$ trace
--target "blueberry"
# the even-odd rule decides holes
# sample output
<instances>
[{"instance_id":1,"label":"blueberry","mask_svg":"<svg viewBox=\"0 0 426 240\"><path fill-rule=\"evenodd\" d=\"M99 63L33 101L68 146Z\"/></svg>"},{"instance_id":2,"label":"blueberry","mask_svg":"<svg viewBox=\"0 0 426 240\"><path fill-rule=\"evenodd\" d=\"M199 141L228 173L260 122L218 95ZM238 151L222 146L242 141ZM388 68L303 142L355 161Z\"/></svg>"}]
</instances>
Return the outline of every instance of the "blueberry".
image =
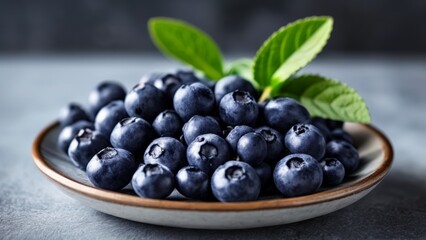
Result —
<instances>
[{"instance_id":1,"label":"blueberry","mask_svg":"<svg viewBox=\"0 0 426 240\"><path fill-rule=\"evenodd\" d=\"M238 90L227 94L221 99L219 106L219 114L222 121L229 125L233 126L240 125L245 125L254 126L256 122L258 115L258 105L254 98L247 92Z\"/></svg>"},{"instance_id":2,"label":"blueberry","mask_svg":"<svg viewBox=\"0 0 426 240\"><path fill-rule=\"evenodd\" d=\"M121 120L114 128L112 132L110 137L110 141L113 147L117 148L121 148L129 151L136 156L138 156L144 152L149 143L153 140L155 132L152 127L148 122L141 118L134 117L130 117Z\"/></svg>"},{"instance_id":3,"label":"blueberry","mask_svg":"<svg viewBox=\"0 0 426 240\"><path fill-rule=\"evenodd\" d=\"M89 162L86 169L86 173L91 183L97 187L104 189L111 190L119 190L123 188L130 183L133 174L137 168L137 165L132 154L124 149L119 149L115 148L107 147L96 154Z\"/></svg>"},{"instance_id":4,"label":"blueberry","mask_svg":"<svg viewBox=\"0 0 426 240\"><path fill-rule=\"evenodd\" d=\"M203 200L209 198L211 194L210 179L209 175L204 172L196 166L187 166L181 169L180 169L176 176L176 187L179 192L183 195L189 198L195 199L199 199Z\"/></svg>"},{"instance_id":5,"label":"blueberry","mask_svg":"<svg viewBox=\"0 0 426 240\"><path fill-rule=\"evenodd\" d=\"M222 131L218 122L213 118L209 116L204 116L194 115L188 122L184 124L183 128L183 132L184 138L185 140L188 145L198 136L203 134L212 133L217 135L221 135Z\"/></svg>"},{"instance_id":6,"label":"blueberry","mask_svg":"<svg viewBox=\"0 0 426 240\"><path fill-rule=\"evenodd\" d=\"M201 83L197 82L189 85L184 84L177 90L174 96L173 101L174 109L184 121L188 121L192 116L197 115L208 115L213 110L215 103L214 95L212 91L208 87Z\"/></svg>"},{"instance_id":7,"label":"blueberry","mask_svg":"<svg viewBox=\"0 0 426 240\"><path fill-rule=\"evenodd\" d=\"M134 174L132 180L132 186L137 195L141 197L161 199L165 198L171 194L175 187L175 183L174 176L170 170L166 167L160 164L146 164L140 166Z\"/></svg>"},{"instance_id":8,"label":"blueberry","mask_svg":"<svg viewBox=\"0 0 426 240\"><path fill-rule=\"evenodd\" d=\"M259 177L261 183L261 187L262 189L266 188L270 185L272 178L272 169L270 165L265 163L263 163L255 167L254 168L256 172Z\"/></svg>"},{"instance_id":9,"label":"blueberry","mask_svg":"<svg viewBox=\"0 0 426 240\"><path fill-rule=\"evenodd\" d=\"M322 183L323 175L322 168L320 164L316 159L309 155L305 154L292 154L287 156L278 162L274 170L273 175L274 181L277 188L284 196L289 197L305 195L310 194L318 190Z\"/></svg>"},{"instance_id":10,"label":"blueberry","mask_svg":"<svg viewBox=\"0 0 426 240\"><path fill-rule=\"evenodd\" d=\"M308 123L314 125L319 131L326 140L328 140L329 136L331 132L327 125L326 126L325 119L317 117L313 117Z\"/></svg>"},{"instance_id":11,"label":"blueberry","mask_svg":"<svg viewBox=\"0 0 426 240\"><path fill-rule=\"evenodd\" d=\"M264 108L264 117L267 125L275 129L284 134L294 125L300 123L304 123L309 121L310 117L309 113L304 106L303 106L297 101L290 98L282 97L270 100L266 104Z\"/></svg>"},{"instance_id":12,"label":"blueberry","mask_svg":"<svg viewBox=\"0 0 426 240\"><path fill-rule=\"evenodd\" d=\"M152 122L157 115L161 112L167 109L168 105L169 105L164 93L160 90L150 84L137 84L127 95L124 102L127 113L132 117L139 117L144 119L148 121L148 122Z\"/></svg>"},{"instance_id":13,"label":"blueberry","mask_svg":"<svg viewBox=\"0 0 426 240\"><path fill-rule=\"evenodd\" d=\"M243 162L237 161L229 161L224 164L218 167L214 173L211 180L211 184L212 192L217 199L222 202L229 202L252 201L256 200L258 198L261 188L261 182L259 177L254 169L248 164Z\"/></svg>"},{"instance_id":14,"label":"blueberry","mask_svg":"<svg viewBox=\"0 0 426 240\"><path fill-rule=\"evenodd\" d=\"M216 168L224 163L229 160L230 156L230 149L227 143L224 139L217 135L213 134L204 134L199 136L188 146L187 151L187 158L189 165L196 166L208 174L211 174Z\"/></svg>"},{"instance_id":15,"label":"blueberry","mask_svg":"<svg viewBox=\"0 0 426 240\"><path fill-rule=\"evenodd\" d=\"M68 153L68 149L71 142L75 136L79 131L80 130L84 128L88 128L94 130L95 128L93 124L93 123L83 120L81 120L76 122L71 125L64 127L59 134L58 141L58 145L61 150L65 153Z\"/></svg>"},{"instance_id":16,"label":"blueberry","mask_svg":"<svg viewBox=\"0 0 426 240\"><path fill-rule=\"evenodd\" d=\"M237 145L240 138L244 135L250 132L254 132L255 130L251 127L244 125L240 125L242 126L236 126L227 134L226 141L227 141L229 145L236 154L237 151Z\"/></svg>"},{"instance_id":17,"label":"blueberry","mask_svg":"<svg viewBox=\"0 0 426 240\"><path fill-rule=\"evenodd\" d=\"M183 122L182 120L177 113L173 110L166 110L162 112L161 112L154 120L152 125L158 135L162 137L170 137L179 138L179 137L182 133Z\"/></svg>"},{"instance_id":18,"label":"blueberry","mask_svg":"<svg viewBox=\"0 0 426 240\"><path fill-rule=\"evenodd\" d=\"M185 84L189 84L197 82L201 81L200 80L194 73L193 71L183 70L179 70L175 72L175 75L179 77L183 82Z\"/></svg>"},{"instance_id":19,"label":"blueberry","mask_svg":"<svg viewBox=\"0 0 426 240\"><path fill-rule=\"evenodd\" d=\"M68 150L68 154L71 160L75 166L83 170L85 170L88 163L95 154L106 147L110 146L109 140L105 136L98 132L92 130L88 128L80 130L71 142Z\"/></svg>"},{"instance_id":20,"label":"blueberry","mask_svg":"<svg viewBox=\"0 0 426 240\"><path fill-rule=\"evenodd\" d=\"M336 129L332 131L329 135L330 142L332 140L336 140L345 141L349 143L349 144L353 144L353 140L350 134L344 130L340 128L336 128Z\"/></svg>"},{"instance_id":21,"label":"blueberry","mask_svg":"<svg viewBox=\"0 0 426 240\"><path fill-rule=\"evenodd\" d=\"M124 106L124 102L121 100L117 100L111 102L105 106L100 110L96 116L94 123L95 125L95 129L105 136L109 138L113 129L118 122L123 119L129 117L126 111Z\"/></svg>"},{"instance_id":22,"label":"blueberry","mask_svg":"<svg viewBox=\"0 0 426 240\"><path fill-rule=\"evenodd\" d=\"M112 101L117 100L124 100L126 95L126 91L122 85L116 82L110 81L104 81L97 86L89 95L89 107L92 118L94 118L100 109Z\"/></svg>"},{"instance_id":23,"label":"blueberry","mask_svg":"<svg viewBox=\"0 0 426 240\"><path fill-rule=\"evenodd\" d=\"M145 164L151 164L158 163L163 165L167 167L175 174L186 162L186 149L181 142L173 138L169 137L162 137L156 139L147 147L143 158Z\"/></svg>"},{"instance_id":24,"label":"blueberry","mask_svg":"<svg viewBox=\"0 0 426 240\"><path fill-rule=\"evenodd\" d=\"M219 104L222 98L222 97L231 92L233 92L237 90L249 92L251 96L255 99L259 98L258 97L258 94L256 90L250 82L238 76L234 75L230 75L223 78L218 81L215 86L214 91L216 102Z\"/></svg>"},{"instance_id":25,"label":"blueberry","mask_svg":"<svg viewBox=\"0 0 426 240\"><path fill-rule=\"evenodd\" d=\"M262 126L264 127L257 128L256 131L258 133L263 137L267 145L267 155L265 161L269 163L275 163L282 158L285 153L285 148L284 139L283 135L274 129L271 128L266 126Z\"/></svg>"},{"instance_id":26,"label":"blueberry","mask_svg":"<svg viewBox=\"0 0 426 240\"><path fill-rule=\"evenodd\" d=\"M291 153L299 153L308 154L317 159L322 159L325 153L326 147L326 142L324 138L319 131L314 125L308 124L296 124L289 130L285 136L285 144L288 149Z\"/></svg>"},{"instance_id":27,"label":"blueberry","mask_svg":"<svg viewBox=\"0 0 426 240\"><path fill-rule=\"evenodd\" d=\"M329 158L335 158L340 161L343 165L345 169L345 173L347 174L351 173L357 169L359 162L359 156L358 152L355 147L350 144L350 143L343 141L333 140L328 143L326 147L326 154L325 156Z\"/></svg>"},{"instance_id":28,"label":"blueberry","mask_svg":"<svg viewBox=\"0 0 426 240\"><path fill-rule=\"evenodd\" d=\"M244 135L239 139L237 146L237 153L241 161L248 163L252 166L256 166L262 163L266 159L267 153L267 144L264 139L259 133L252 132Z\"/></svg>"},{"instance_id":29,"label":"blueberry","mask_svg":"<svg viewBox=\"0 0 426 240\"><path fill-rule=\"evenodd\" d=\"M63 108L60 112L59 120L61 128L72 124L80 120L84 120L89 121L91 120L83 108L78 104L74 103L70 103L70 104Z\"/></svg>"},{"instance_id":30,"label":"blueberry","mask_svg":"<svg viewBox=\"0 0 426 240\"><path fill-rule=\"evenodd\" d=\"M320 164L321 164L323 171L323 185L326 186L335 186L341 183L343 180L345 176L345 169L342 163L335 158L326 158L322 160L321 160Z\"/></svg>"}]
</instances>

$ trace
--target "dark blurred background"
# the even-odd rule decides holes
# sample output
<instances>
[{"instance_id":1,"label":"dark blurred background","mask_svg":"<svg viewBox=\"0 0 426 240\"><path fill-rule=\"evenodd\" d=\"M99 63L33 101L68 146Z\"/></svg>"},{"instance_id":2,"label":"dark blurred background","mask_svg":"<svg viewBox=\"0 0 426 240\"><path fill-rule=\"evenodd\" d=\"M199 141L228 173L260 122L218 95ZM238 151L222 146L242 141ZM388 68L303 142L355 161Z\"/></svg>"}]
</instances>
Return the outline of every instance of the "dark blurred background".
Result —
<instances>
[{"instance_id":1,"label":"dark blurred background","mask_svg":"<svg viewBox=\"0 0 426 240\"><path fill-rule=\"evenodd\" d=\"M28 53L121 52L139 53L156 51L148 36L146 23L149 18L155 16L165 16L179 18L198 26L208 33L217 41L224 52L241 53L253 53L271 33L287 23L303 17L314 15L332 15L335 19L334 32L327 48L328 52L411 54L426 54L426 1L422 0L393 1L387 0L348 0L344 1L334 0L300 0L296 1L274 0L255 1L251 0L221 0L211 1L189 0L174 1L158 0L152 1L130 0L125 1L109 0L66 1L60 0L11 0L0 0L0 53Z\"/></svg>"}]
</instances>

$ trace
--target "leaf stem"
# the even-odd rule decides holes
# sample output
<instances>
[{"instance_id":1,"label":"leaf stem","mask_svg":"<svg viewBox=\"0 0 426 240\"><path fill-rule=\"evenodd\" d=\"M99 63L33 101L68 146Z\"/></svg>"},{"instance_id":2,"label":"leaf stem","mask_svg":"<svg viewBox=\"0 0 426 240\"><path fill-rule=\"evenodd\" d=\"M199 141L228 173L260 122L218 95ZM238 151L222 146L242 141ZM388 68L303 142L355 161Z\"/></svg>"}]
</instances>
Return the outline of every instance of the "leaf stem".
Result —
<instances>
[{"instance_id":1,"label":"leaf stem","mask_svg":"<svg viewBox=\"0 0 426 240\"><path fill-rule=\"evenodd\" d=\"M273 87L269 86L265 88L262 93L261 97L259 98L259 102L262 102L271 97L272 89L272 88Z\"/></svg>"}]
</instances>

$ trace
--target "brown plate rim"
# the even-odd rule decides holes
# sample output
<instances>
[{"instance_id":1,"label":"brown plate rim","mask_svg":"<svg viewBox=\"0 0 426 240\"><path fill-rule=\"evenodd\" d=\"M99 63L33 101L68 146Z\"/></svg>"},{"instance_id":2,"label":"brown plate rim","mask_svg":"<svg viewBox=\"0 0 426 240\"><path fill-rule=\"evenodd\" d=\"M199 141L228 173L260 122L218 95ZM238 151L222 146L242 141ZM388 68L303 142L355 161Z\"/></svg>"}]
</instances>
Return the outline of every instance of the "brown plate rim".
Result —
<instances>
[{"instance_id":1,"label":"brown plate rim","mask_svg":"<svg viewBox=\"0 0 426 240\"><path fill-rule=\"evenodd\" d=\"M352 185L336 188L304 196L288 198L272 199L233 203L209 202L186 201L170 200L162 200L143 198L122 193L99 189L92 186L86 185L73 180L52 169L44 159L40 150L43 139L50 131L59 125L57 120L43 129L36 137L32 145L32 154L35 164L43 174L56 183L74 192L99 200L112 203L140 207L179 210L206 211L247 211L271 209L291 208L317 204L339 199L353 195L368 189L381 181L390 169L393 159L393 149L389 140L381 131L369 124L356 124L367 128L371 131L380 139L384 152L384 159L383 164L372 173L358 182Z\"/></svg>"}]
</instances>

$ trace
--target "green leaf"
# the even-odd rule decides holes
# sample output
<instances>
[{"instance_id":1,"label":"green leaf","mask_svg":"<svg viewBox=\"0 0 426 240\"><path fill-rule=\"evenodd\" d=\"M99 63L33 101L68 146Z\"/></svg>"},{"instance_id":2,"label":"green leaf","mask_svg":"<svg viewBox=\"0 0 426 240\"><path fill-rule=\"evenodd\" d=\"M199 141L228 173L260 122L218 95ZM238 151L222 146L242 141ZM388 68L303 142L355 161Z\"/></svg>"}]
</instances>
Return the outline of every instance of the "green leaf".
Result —
<instances>
[{"instance_id":1,"label":"green leaf","mask_svg":"<svg viewBox=\"0 0 426 240\"><path fill-rule=\"evenodd\" d=\"M293 77L284 82L280 88L279 95L293 98L301 102L308 110L312 116L316 116L326 118L343 121L369 123L371 120L370 114L364 101L360 95L356 91L345 84L331 79L316 75L300 75L302 76Z\"/></svg>"},{"instance_id":2,"label":"green leaf","mask_svg":"<svg viewBox=\"0 0 426 240\"><path fill-rule=\"evenodd\" d=\"M325 45L332 31L333 21L332 17L323 17L313 17L302 19L283 27L273 34L270 37L257 52L254 62L254 78L262 90L270 85L274 88L287 79L293 74L306 65L320 52Z\"/></svg>"},{"instance_id":3,"label":"green leaf","mask_svg":"<svg viewBox=\"0 0 426 240\"><path fill-rule=\"evenodd\" d=\"M256 87L257 87L257 83L253 80L253 73L252 69L253 65L253 61L250 59L246 58L242 58L235 61L230 64L225 72L225 75L237 75L249 81Z\"/></svg>"},{"instance_id":4,"label":"green leaf","mask_svg":"<svg viewBox=\"0 0 426 240\"><path fill-rule=\"evenodd\" d=\"M223 59L220 51L216 44L208 35L197 28L185 22L169 18L151 18L148 23L149 30L151 38L158 48L165 54L177 59L186 64L190 65L203 73L207 77L214 80L220 79L223 75Z\"/></svg>"}]
</instances>

